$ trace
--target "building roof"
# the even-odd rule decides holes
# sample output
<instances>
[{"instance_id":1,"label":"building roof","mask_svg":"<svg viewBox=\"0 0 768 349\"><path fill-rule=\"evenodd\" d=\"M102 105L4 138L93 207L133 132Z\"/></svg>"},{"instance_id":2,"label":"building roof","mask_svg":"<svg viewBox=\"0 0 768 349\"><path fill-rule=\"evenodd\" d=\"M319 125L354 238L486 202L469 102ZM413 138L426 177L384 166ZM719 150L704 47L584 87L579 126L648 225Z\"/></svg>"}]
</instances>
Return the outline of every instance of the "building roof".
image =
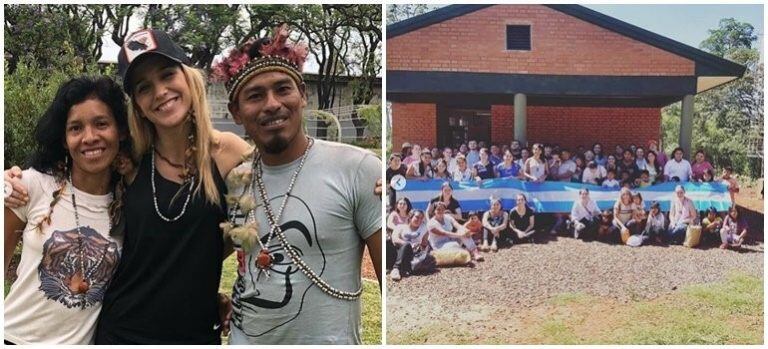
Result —
<instances>
[{"instance_id":1,"label":"building roof","mask_svg":"<svg viewBox=\"0 0 768 349\"><path fill-rule=\"evenodd\" d=\"M695 63L695 76L698 77L696 94L736 79L744 75L746 67L728 60L625 22L579 5L555 4L549 4L544 6L633 39L691 60ZM495 5L450 5L445 7L389 25L387 29L387 39L391 39L419 29Z\"/></svg>"}]
</instances>

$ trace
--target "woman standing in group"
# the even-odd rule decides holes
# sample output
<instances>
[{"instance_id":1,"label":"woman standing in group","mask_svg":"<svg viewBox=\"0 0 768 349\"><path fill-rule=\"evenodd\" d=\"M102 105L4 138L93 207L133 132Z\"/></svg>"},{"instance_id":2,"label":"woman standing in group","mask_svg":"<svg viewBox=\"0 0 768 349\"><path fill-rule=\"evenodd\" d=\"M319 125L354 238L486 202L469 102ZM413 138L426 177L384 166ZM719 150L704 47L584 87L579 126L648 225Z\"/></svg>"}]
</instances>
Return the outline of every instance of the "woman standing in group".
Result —
<instances>
[{"instance_id":1,"label":"woman standing in group","mask_svg":"<svg viewBox=\"0 0 768 349\"><path fill-rule=\"evenodd\" d=\"M432 179L444 180L444 181L453 179L452 177L447 168L448 168L447 162L443 158L439 158L436 163L435 168Z\"/></svg>"},{"instance_id":2,"label":"woman standing in group","mask_svg":"<svg viewBox=\"0 0 768 349\"><path fill-rule=\"evenodd\" d=\"M663 167L659 164L656 152L649 150L646 155L647 169L652 184L659 183L663 181Z\"/></svg>"},{"instance_id":3,"label":"woman standing in group","mask_svg":"<svg viewBox=\"0 0 768 349\"><path fill-rule=\"evenodd\" d=\"M476 181L481 181L487 179L494 178L494 166L489 160L489 154L487 148L481 148L479 151L479 161L475 163L472 167L473 175Z\"/></svg>"},{"instance_id":4,"label":"woman standing in group","mask_svg":"<svg viewBox=\"0 0 768 349\"><path fill-rule=\"evenodd\" d=\"M226 186L224 180L231 169L238 165L251 146L234 134L218 132L212 128L202 72L193 68L183 51L165 32L154 30L140 30L128 37L119 54L118 65L125 91L130 96L129 121L138 168L127 176L130 184L125 194L126 234L124 255L106 296L96 335L96 344L182 343L215 344L220 342L219 312L217 297L224 253L224 241L219 225L226 217L225 202ZM136 43L143 43L155 50L136 49Z\"/></svg>"},{"instance_id":5,"label":"woman standing in group","mask_svg":"<svg viewBox=\"0 0 768 349\"><path fill-rule=\"evenodd\" d=\"M496 177L499 178L516 178L520 176L520 167L515 163L513 154L509 149L504 152L503 161L495 167Z\"/></svg>"},{"instance_id":6,"label":"woman standing in group","mask_svg":"<svg viewBox=\"0 0 768 349\"><path fill-rule=\"evenodd\" d=\"M121 88L109 78L75 78L61 85L53 101L37 124L34 136L38 146L31 159L31 167L23 172L22 183L28 190L29 203L17 208L5 207L5 232L4 271L8 273L9 263L20 238L24 241L17 271L18 277L12 285L4 303L4 344L93 344L93 336L105 292L120 258L123 232L119 229L121 207L122 177L111 169L119 151L131 152L125 104Z\"/></svg>"},{"instance_id":7,"label":"woman standing in group","mask_svg":"<svg viewBox=\"0 0 768 349\"><path fill-rule=\"evenodd\" d=\"M448 214L452 216L456 221L462 221L462 212L459 201L455 199L452 195L453 191L450 182L444 182L441 186L441 191L439 195L431 200L428 206L427 211L429 218L433 217L437 203L441 202L444 204Z\"/></svg>"},{"instance_id":8,"label":"woman standing in group","mask_svg":"<svg viewBox=\"0 0 768 349\"><path fill-rule=\"evenodd\" d=\"M457 166L452 175L452 179L455 181L468 181L472 180L472 170L467 165L466 157L460 153L456 158L456 162Z\"/></svg>"},{"instance_id":9,"label":"woman standing in group","mask_svg":"<svg viewBox=\"0 0 768 349\"><path fill-rule=\"evenodd\" d=\"M543 146L539 143L533 144L533 155L526 160L523 172L525 177L534 182L540 183L545 181L549 173L547 162L543 157Z\"/></svg>"}]
</instances>

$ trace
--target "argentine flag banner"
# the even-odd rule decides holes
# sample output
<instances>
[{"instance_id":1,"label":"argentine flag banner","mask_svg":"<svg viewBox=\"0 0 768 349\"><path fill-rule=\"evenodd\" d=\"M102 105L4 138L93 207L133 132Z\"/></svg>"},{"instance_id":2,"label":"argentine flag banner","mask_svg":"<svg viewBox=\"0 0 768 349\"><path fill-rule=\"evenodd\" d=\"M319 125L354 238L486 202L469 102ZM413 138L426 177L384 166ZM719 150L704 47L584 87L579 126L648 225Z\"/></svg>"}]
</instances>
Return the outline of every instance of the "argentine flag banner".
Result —
<instances>
[{"instance_id":1,"label":"argentine flag banner","mask_svg":"<svg viewBox=\"0 0 768 349\"><path fill-rule=\"evenodd\" d=\"M503 209L508 210L515 206L515 197L520 192L527 197L528 205L537 212L570 212L574 201L578 199L578 191L582 188L588 188L593 199L601 210L611 209L618 198L620 190L616 188L606 188L589 184L548 181L541 183L526 182L511 178L486 179L481 182L450 182L453 189L453 197L459 201L462 211L487 211L490 207L489 200L491 196L501 199ZM719 182L697 183L689 182L682 184L686 192L686 196L693 201L697 210L703 211L712 206L719 211L727 211L732 205L726 183ZM407 197L416 209L426 209L430 200L438 196L443 180L416 180L412 179L407 181L405 187L396 193L398 198ZM674 188L681 183L669 182L632 190L633 193L641 193L646 211L650 208L652 201L658 201L662 211L669 211L671 200L675 198Z\"/></svg>"}]
</instances>

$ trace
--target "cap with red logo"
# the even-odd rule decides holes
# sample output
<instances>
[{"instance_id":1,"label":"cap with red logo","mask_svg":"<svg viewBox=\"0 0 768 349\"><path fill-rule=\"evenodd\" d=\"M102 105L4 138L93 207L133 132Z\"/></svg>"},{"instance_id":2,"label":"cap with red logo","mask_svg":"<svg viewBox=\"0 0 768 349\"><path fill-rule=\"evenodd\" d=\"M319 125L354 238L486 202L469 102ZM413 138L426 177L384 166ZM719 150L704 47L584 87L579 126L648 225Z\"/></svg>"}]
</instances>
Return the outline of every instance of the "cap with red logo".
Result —
<instances>
[{"instance_id":1,"label":"cap with red logo","mask_svg":"<svg viewBox=\"0 0 768 349\"><path fill-rule=\"evenodd\" d=\"M134 63L141 61L139 58L147 56L148 52L162 55L176 62L191 65L191 62L181 47L174 42L167 33L159 30L149 29L142 29L131 34L126 38L118 56L118 72L123 81L123 88L127 94L132 95L133 89L128 78L130 77L131 69L138 65Z\"/></svg>"}]
</instances>

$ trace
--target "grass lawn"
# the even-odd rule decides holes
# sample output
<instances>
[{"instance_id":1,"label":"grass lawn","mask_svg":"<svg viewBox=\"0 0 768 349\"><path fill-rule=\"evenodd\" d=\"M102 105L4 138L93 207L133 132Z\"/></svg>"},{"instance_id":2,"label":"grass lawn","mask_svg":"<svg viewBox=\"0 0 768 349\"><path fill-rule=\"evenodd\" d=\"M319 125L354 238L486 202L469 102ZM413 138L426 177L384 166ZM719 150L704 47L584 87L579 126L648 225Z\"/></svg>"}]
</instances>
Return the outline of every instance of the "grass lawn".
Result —
<instances>
[{"instance_id":1,"label":"grass lawn","mask_svg":"<svg viewBox=\"0 0 768 349\"><path fill-rule=\"evenodd\" d=\"M507 318L494 320L516 325L514 331L496 331L482 341L486 344L762 344L764 340L763 333L764 314L763 295L763 278L734 273L728 280L718 283L686 286L675 292L652 300L637 300L624 303L579 293L560 294L551 298L548 303L510 314ZM438 328L423 328L414 332L388 334L391 344L441 343L472 344L477 336L469 329L442 327ZM439 339L435 338L435 333L441 334Z\"/></svg>"},{"instance_id":2,"label":"grass lawn","mask_svg":"<svg viewBox=\"0 0 768 349\"><path fill-rule=\"evenodd\" d=\"M680 292L651 301L636 301L597 311L597 320L592 306L601 300L594 297L579 294L557 296L553 302L561 307L561 311L557 311L542 318L534 337L540 343L583 344L755 344L763 343L763 282L761 278L736 274L725 281L719 283L684 287Z\"/></svg>"}]
</instances>

